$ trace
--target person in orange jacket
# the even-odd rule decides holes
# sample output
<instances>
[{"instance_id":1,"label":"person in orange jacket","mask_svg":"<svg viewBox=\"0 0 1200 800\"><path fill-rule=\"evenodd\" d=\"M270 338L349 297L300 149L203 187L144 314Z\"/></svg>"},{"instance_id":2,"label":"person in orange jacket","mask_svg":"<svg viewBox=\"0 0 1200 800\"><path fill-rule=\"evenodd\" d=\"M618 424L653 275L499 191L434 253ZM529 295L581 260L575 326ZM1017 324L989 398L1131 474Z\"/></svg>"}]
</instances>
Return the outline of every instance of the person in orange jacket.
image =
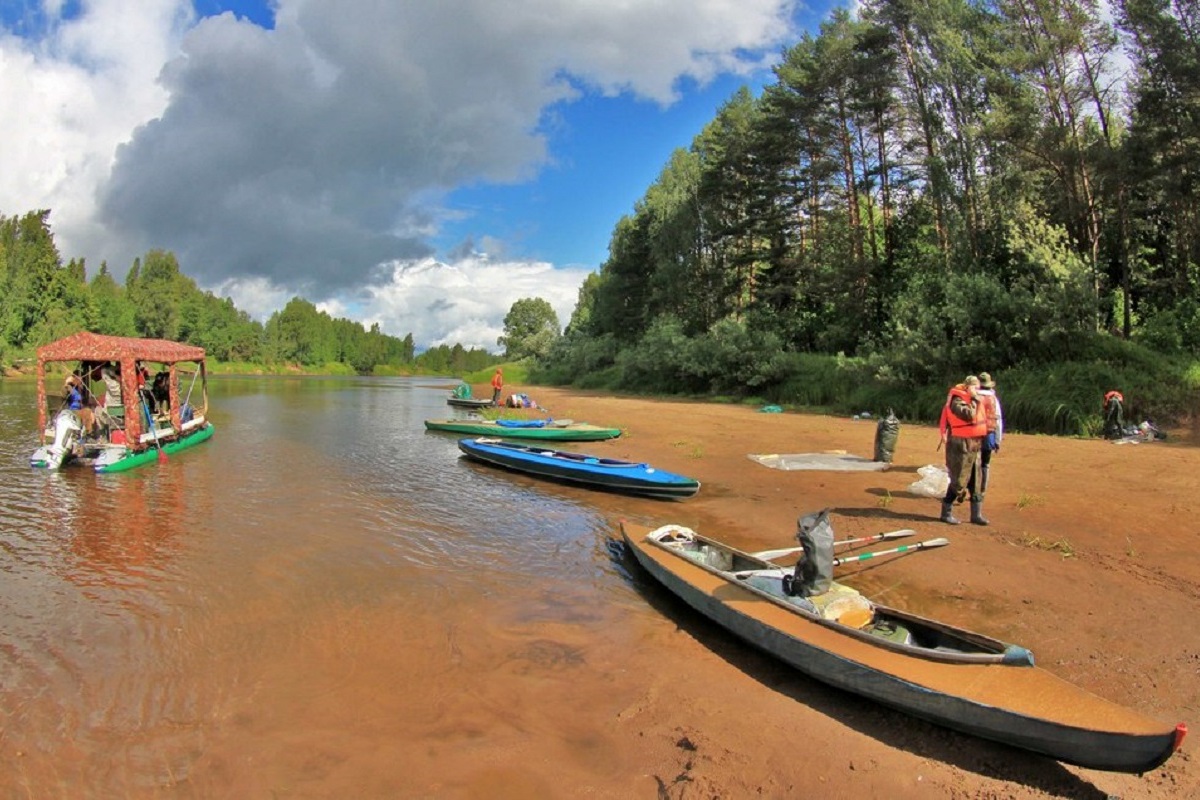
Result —
<instances>
[{"instance_id":1,"label":"person in orange jacket","mask_svg":"<svg viewBox=\"0 0 1200 800\"><path fill-rule=\"evenodd\" d=\"M493 405L499 405L499 401L503 387L502 368L497 368L492 378L491 383L493 394L492 401Z\"/></svg>"},{"instance_id":2,"label":"person in orange jacket","mask_svg":"<svg viewBox=\"0 0 1200 800\"><path fill-rule=\"evenodd\" d=\"M971 522L978 525L987 525L988 521L982 514L983 493L980 473L980 455L987 432L986 410L978 395L980 379L971 374L963 382L951 388L939 422L939 434L946 447L946 465L950 481L942 503L940 521L949 524L960 524L953 514L953 504L970 497Z\"/></svg>"}]
</instances>

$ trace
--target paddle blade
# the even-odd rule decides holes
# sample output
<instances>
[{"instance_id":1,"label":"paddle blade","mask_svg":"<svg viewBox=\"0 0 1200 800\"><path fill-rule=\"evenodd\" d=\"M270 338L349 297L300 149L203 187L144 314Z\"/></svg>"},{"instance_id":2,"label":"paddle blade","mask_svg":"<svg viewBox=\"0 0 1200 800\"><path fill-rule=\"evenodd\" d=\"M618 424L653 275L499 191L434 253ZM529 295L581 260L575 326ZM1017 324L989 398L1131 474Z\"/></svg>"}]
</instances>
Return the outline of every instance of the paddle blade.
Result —
<instances>
[{"instance_id":1,"label":"paddle blade","mask_svg":"<svg viewBox=\"0 0 1200 800\"><path fill-rule=\"evenodd\" d=\"M768 550L751 553L755 557L768 561L794 554L802 551L802 547L787 548L772 550Z\"/></svg>"},{"instance_id":2,"label":"paddle blade","mask_svg":"<svg viewBox=\"0 0 1200 800\"><path fill-rule=\"evenodd\" d=\"M167 456L164 450L159 449L157 455L157 461L160 463L166 463L168 460Z\"/></svg>"},{"instance_id":3,"label":"paddle blade","mask_svg":"<svg viewBox=\"0 0 1200 800\"><path fill-rule=\"evenodd\" d=\"M950 543L948 539L939 537L938 538L921 542L919 546L923 548L928 548L944 546Z\"/></svg>"},{"instance_id":4,"label":"paddle blade","mask_svg":"<svg viewBox=\"0 0 1200 800\"><path fill-rule=\"evenodd\" d=\"M910 529L903 529L881 534L878 536L882 540L887 540L903 538L910 536L915 535L917 531Z\"/></svg>"}]
</instances>

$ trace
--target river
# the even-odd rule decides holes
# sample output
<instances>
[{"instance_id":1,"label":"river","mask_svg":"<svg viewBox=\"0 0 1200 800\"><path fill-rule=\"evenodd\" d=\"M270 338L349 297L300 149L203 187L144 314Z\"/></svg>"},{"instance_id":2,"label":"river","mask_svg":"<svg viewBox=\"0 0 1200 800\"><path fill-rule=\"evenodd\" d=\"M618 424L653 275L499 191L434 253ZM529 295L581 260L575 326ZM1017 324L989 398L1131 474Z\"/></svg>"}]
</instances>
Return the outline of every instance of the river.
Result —
<instances>
[{"instance_id":1,"label":"river","mask_svg":"<svg viewBox=\"0 0 1200 800\"><path fill-rule=\"evenodd\" d=\"M34 385L0 379L0 797L437 796L452 792L464 764L483 765L520 796L519 761L532 753L593 763L603 751L603 736L579 709L604 700L609 672L638 641L638 619L660 618L609 550L623 498L524 478L462 460L452 435L426 432L423 419L454 415L444 401L450 385L435 379L219 377L210 381L211 419L217 432L208 443L129 473L100 476L83 467L51 472L27 466L36 438Z\"/></svg>"}]
</instances>

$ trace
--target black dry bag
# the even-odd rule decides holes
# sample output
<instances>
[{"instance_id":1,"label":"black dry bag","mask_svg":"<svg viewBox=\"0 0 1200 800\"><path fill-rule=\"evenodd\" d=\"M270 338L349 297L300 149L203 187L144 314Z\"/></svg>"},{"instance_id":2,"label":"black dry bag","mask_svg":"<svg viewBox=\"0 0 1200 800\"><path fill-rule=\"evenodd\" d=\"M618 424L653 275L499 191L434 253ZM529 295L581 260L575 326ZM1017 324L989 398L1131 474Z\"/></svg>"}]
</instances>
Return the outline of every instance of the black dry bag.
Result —
<instances>
[{"instance_id":1,"label":"black dry bag","mask_svg":"<svg viewBox=\"0 0 1200 800\"><path fill-rule=\"evenodd\" d=\"M796 563L793 575L786 575L783 580L783 588L786 595L807 597L828 592L832 583L834 532L828 517L829 508L816 513L803 516L798 520L797 537L803 549L802 558Z\"/></svg>"},{"instance_id":2,"label":"black dry bag","mask_svg":"<svg viewBox=\"0 0 1200 800\"><path fill-rule=\"evenodd\" d=\"M900 422L890 408L887 416L880 419L877 424L874 448L874 461L885 463L892 462L899 434Z\"/></svg>"}]
</instances>

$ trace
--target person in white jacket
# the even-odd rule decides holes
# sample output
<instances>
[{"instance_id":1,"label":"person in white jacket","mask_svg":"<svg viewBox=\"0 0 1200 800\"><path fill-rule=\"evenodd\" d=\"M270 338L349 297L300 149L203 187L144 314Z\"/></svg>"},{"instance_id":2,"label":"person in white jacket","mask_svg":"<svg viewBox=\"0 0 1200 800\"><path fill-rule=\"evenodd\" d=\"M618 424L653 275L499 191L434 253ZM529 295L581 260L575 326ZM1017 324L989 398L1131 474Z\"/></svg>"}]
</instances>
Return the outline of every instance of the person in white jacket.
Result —
<instances>
[{"instance_id":1,"label":"person in white jacket","mask_svg":"<svg viewBox=\"0 0 1200 800\"><path fill-rule=\"evenodd\" d=\"M978 396L986 411L987 427L987 432L981 452L981 493L986 490L988 483L990 461L993 453L999 451L1003 433L1003 416L1000 400L996 392L996 383L987 371L979 373L980 385Z\"/></svg>"}]
</instances>

